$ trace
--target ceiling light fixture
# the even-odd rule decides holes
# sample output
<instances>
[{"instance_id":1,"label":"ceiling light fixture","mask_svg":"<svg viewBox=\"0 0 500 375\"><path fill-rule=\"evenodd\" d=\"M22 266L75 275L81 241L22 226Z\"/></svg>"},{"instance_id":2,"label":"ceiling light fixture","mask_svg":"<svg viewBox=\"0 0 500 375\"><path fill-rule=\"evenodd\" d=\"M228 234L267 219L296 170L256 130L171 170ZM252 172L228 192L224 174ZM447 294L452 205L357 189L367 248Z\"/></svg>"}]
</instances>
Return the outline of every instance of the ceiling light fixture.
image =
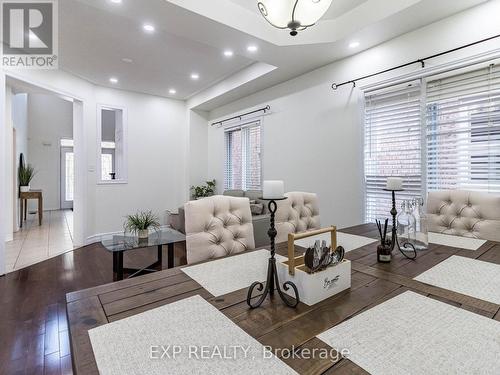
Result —
<instances>
[{"instance_id":1,"label":"ceiling light fixture","mask_svg":"<svg viewBox=\"0 0 500 375\"><path fill-rule=\"evenodd\" d=\"M121 4L122 2L122 0L110 0L112 3L117 4Z\"/></svg>"},{"instance_id":2,"label":"ceiling light fixture","mask_svg":"<svg viewBox=\"0 0 500 375\"><path fill-rule=\"evenodd\" d=\"M290 29L290 35L295 36L301 31L314 25L328 10L333 0L283 0L279 1L273 0L262 0L258 2L258 7L261 13L268 22L273 26L280 29Z\"/></svg>"},{"instance_id":3,"label":"ceiling light fixture","mask_svg":"<svg viewBox=\"0 0 500 375\"><path fill-rule=\"evenodd\" d=\"M118 82L118 79L114 77L112 77L109 79L110 83L115 84L119 83Z\"/></svg>"},{"instance_id":4,"label":"ceiling light fixture","mask_svg":"<svg viewBox=\"0 0 500 375\"><path fill-rule=\"evenodd\" d=\"M151 33L155 31L155 27L153 25L149 24L145 24L144 23L143 28L146 32Z\"/></svg>"},{"instance_id":5,"label":"ceiling light fixture","mask_svg":"<svg viewBox=\"0 0 500 375\"><path fill-rule=\"evenodd\" d=\"M225 50L224 52L224 56L228 57L232 57L234 55L233 51L229 50Z\"/></svg>"},{"instance_id":6,"label":"ceiling light fixture","mask_svg":"<svg viewBox=\"0 0 500 375\"><path fill-rule=\"evenodd\" d=\"M194 80L198 80L199 78L199 74L197 73L192 73L191 75L191 79Z\"/></svg>"},{"instance_id":7,"label":"ceiling light fixture","mask_svg":"<svg viewBox=\"0 0 500 375\"><path fill-rule=\"evenodd\" d=\"M173 95L177 93L178 92L174 89L170 89L169 92L169 94Z\"/></svg>"},{"instance_id":8,"label":"ceiling light fixture","mask_svg":"<svg viewBox=\"0 0 500 375\"><path fill-rule=\"evenodd\" d=\"M258 47L254 45L250 45L247 47L247 51L250 52L256 52L258 49Z\"/></svg>"},{"instance_id":9,"label":"ceiling light fixture","mask_svg":"<svg viewBox=\"0 0 500 375\"><path fill-rule=\"evenodd\" d=\"M126 63L133 63L133 60L130 58L122 58L122 61Z\"/></svg>"},{"instance_id":10,"label":"ceiling light fixture","mask_svg":"<svg viewBox=\"0 0 500 375\"><path fill-rule=\"evenodd\" d=\"M349 43L349 48L355 48L359 46L361 44L357 41L353 41Z\"/></svg>"}]
</instances>

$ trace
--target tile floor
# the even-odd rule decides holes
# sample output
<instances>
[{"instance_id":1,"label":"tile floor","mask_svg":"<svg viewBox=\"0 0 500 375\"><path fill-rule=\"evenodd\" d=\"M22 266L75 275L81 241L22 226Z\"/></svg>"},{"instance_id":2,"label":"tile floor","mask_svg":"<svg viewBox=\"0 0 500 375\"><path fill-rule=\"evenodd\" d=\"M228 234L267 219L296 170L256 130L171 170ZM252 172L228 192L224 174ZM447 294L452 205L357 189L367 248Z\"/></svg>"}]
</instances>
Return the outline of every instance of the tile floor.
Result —
<instances>
[{"instance_id":1,"label":"tile floor","mask_svg":"<svg viewBox=\"0 0 500 375\"><path fill-rule=\"evenodd\" d=\"M6 272L11 272L28 266L72 250L74 249L72 237L73 219L73 212L70 210L59 210L55 211L44 211L44 218L41 226L38 225L38 215L34 214L29 214L27 220L20 231L14 233L14 240L6 243Z\"/></svg>"}]
</instances>

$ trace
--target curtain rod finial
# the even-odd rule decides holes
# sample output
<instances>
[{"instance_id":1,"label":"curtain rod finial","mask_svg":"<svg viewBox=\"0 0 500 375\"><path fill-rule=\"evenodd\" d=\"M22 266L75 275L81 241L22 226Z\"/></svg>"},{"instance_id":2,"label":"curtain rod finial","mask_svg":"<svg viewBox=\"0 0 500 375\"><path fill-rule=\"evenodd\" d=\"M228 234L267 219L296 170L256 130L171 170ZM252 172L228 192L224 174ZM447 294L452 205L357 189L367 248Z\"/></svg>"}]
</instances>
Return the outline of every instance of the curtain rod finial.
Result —
<instances>
[{"instance_id":1,"label":"curtain rod finial","mask_svg":"<svg viewBox=\"0 0 500 375\"><path fill-rule=\"evenodd\" d=\"M338 87L336 83L333 83L331 86L331 87L333 90L337 90Z\"/></svg>"}]
</instances>

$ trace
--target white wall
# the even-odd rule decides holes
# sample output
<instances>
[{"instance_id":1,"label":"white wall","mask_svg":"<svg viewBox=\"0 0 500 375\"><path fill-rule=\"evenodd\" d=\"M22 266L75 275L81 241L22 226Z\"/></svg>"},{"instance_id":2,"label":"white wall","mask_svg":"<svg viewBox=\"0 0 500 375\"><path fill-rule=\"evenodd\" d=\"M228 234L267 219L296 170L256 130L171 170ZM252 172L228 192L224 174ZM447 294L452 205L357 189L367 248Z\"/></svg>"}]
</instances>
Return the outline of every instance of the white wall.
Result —
<instances>
[{"instance_id":1,"label":"white wall","mask_svg":"<svg viewBox=\"0 0 500 375\"><path fill-rule=\"evenodd\" d=\"M24 162L31 164L35 168L36 174L31 183L31 189L41 189L43 193L44 210L55 210L60 209L60 180L61 176L60 159L60 139L73 139L73 103L62 99L55 95L45 94L28 94L28 154ZM37 202L31 200L28 206L29 210L36 210Z\"/></svg>"},{"instance_id":2,"label":"white wall","mask_svg":"<svg viewBox=\"0 0 500 375\"><path fill-rule=\"evenodd\" d=\"M13 133L12 110L12 101L13 95L12 88L7 87L5 94L5 125L6 123L5 133L4 148L7 162L5 168L5 172L9 182L5 186L5 195L8 203L5 208L5 215L6 229L5 240L10 242L13 238L14 224L14 174L15 172L13 163Z\"/></svg>"},{"instance_id":3,"label":"white wall","mask_svg":"<svg viewBox=\"0 0 500 375\"><path fill-rule=\"evenodd\" d=\"M7 103L6 98L8 88L6 85L6 81L4 73L0 71L0 145L5 142L7 125L7 120L6 107ZM3 182L8 182L6 174L6 162L8 159L5 154L6 153L0 151L1 160L0 161L0 186L0 207L9 202L9 200L6 194L6 184ZM7 218L5 214L0 214L0 275L5 274L5 244L4 239L6 235L6 220Z\"/></svg>"},{"instance_id":4,"label":"white wall","mask_svg":"<svg viewBox=\"0 0 500 375\"><path fill-rule=\"evenodd\" d=\"M333 96L326 85L316 87L303 89L293 94L284 96L262 104L270 104L272 109L270 114L262 117L262 144L263 178L285 180L285 191L304 191L318 193L321 205L320 209L323 225L333 224L342 226L353 225L361 221L363 195L360 185L363 176L360 146L362 139L361 127L356 124L361 120L358 105L358 98L357 94ZM209 131L209 163L208 174L220 181L219 189L221 189L224 176L224 145L223 128L211 127Z\"/></svg>"},{"instance_id":5,"label":"white wall","mask_svg":"<svg viewBox=\"0 0 500 375\"><path fill-rule=\"evenodd\" d=\"M208 150L207 138L208 132L207 123L208 113L201 111L196 111L190 110L188 115L189 119L188 156L189 164L189 186L197 186L205 183L209 179L213 179L213 177L207 175L208 167L208 158L207 160ZM216 183L222 183L222 180L221 180Z\"/></svg>"},{"instance_id":6,"label":"white wall","mask_svg":"<svg viewBox=\"0 0 500 375\"><path fill-rule=\"evenodd\" d=\"M184 157L187 120L185 106L183 102L122 91L100 88L96 88L95 92L96 102L114 107L123 107L127 109L128 147L128 184L97 185L95 200L96 204L94 216L95 227L94 232L99 233L121 230L125 215L132 213L139 209L153 211L163 218L167 209L174 210L185 202L185 193L186 187L184 182L185 166L185 161Z\"/></svg>"},{"instance_id":7,"label":"white wall","mask_svg":"<svg viewBox=\"0 0 500 375\"><path fill-rule=\"evenodd\" d=\"M363 222L364 197L363 180L363 126L360 105L361 91L349 84L333 92L330 87L333 81L341 82L476 41L500 33L500 23L490 14L500 14L500 2L489 2L413 32L409 33L354 56L334 63L289 81L216 109L210 113L210 119L218 119L270 104L271 113L263 117L263 169L264 179L284 179L287 191L295 190L319 193L321 217L323 225L333 224L342 227ZM224 161L223 128L210 127L208 135L208 174L222 181ZM453 60L500 47L499 39L427 62L428 66ZM409 68L374 78L372 82L418 69L418 65ZM368 80L357 84L366 84Z\"/></svg>"},{"instance_id":8,"label":"white wall","mask_svg":"<svg viewBox=\"0 0 500 375\"><path fill-rule=\"evenodd\" d=\"M15 221L13 227L16 232L19 228L19 223L20 215L19 210L18 187L17 189L18 183L17 172L19 168L20 154L23 154L24 158L28 158L28 131L27 108L27 94L17 94L12 96L12 124L16 131L15 135L16 153L13 165L15 165L14 176L14 203Z\"/></svg>"}]
</instances>

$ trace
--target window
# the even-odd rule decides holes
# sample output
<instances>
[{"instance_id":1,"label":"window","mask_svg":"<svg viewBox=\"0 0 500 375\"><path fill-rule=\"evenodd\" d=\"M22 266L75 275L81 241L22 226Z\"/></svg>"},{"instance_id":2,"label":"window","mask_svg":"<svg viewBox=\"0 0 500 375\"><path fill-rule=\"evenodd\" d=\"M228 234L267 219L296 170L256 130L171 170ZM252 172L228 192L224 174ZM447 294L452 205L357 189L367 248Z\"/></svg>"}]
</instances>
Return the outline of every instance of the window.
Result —
<instances>
[{"instance_id":1,"label":"window","mask_svg":"<svg viewBox=\"0 0 500 375\"><path fill-rule=\"evenodd\" d=\"M113 154L111 153L105 153L103 148L101 158L101 179L104 180L112 180L111 176L113 172L114 168L113 167Z\"/></svg>"},{"instance_id":2,"label":"window","mask_svg":"<svg viewBox=\"0 0 500 375\"><path fill-rule=\"evenodd\" d=\"M226 151L225 164L225 177L224 186L226 190L234 189L251 190L261 190L262 171L261 166L261 132L260 121L256 121L225 130L225 147Z\"/></svg>"},{"instance_id":3,"label":"window","mask_svg":"<svg viewBox=\"0 0 500 375\"><path fill-rule=\"evenodd\" d=\"M98 173L101 183L115 183L126 182L126 163L125 120L124 110L105 106L98 106L98 116L99 120L98 129L99 148L98 159Z\"/></svg>"},{"instance_id":4,"label":"window","mask_svg":"<svg viewBox=\"0 0 500 375\"><path fill-rule=\"evenodd\" d=\"M388 176L403 176L405 191L397 195L400 199L423 195L428 191L448 189L464 189L500 193L500 68L493 66L451 76L433 77L422 83L417 82L380 91L365 93L365 146L364 151L366 194L365 220L370 222L379 216L387 216L390 209L390 195L382 190Z\"/></svg>"},{"instance_id":5,"label":"window","mask_svg":"<svg viewBox=\"0 0 500 375\"><path fill-rule=\"evenodd\" d=\"M379 217L387 217L392 205L391 195L382 190L385 186L387 177L392 176L403 177L405 184L405 191L397 196L401 199L411 196L420 196L422 192L421 171L421 140L420 107L421 87L419 81L388 90L367 93L365 99L365 143L364 152L366 197L365 202L365 218L366 222L372 222Z\"/></svg>"},{"instance_id":6,"label":"window","mask_svg":"<svg viewBox=\"0 0 500 375\"><path fill-rule=\"evenodd\" d=\"M74 143L73 139L64 138L60 140L60 156L61 154L60 163L60 207L63 209L73 208L74 190L75 174L74 151L73 153Z\"/></svg>"},{"instance_id":7,"label":"window","mask_svg":"<svg viewBox=\"0 0 500 375\"><path fill-rule=\"evenodd\" d=\"M430 81L428 85L426 103L427 146L428 152L428 190L457 189L462 189L492 192L500 192L500 70L493 66L483 69Z\"/></svg>"},{"instance_id":8,"label":"window","mask_svg":"<svg viewBox=\"0 0 500 375\"><path fill-rule=\"evenodd\" d=\"M74 152L66 152L65 155L65 181L64 179L65 187L65 191L64 193L66 201L73 201L74 195Z\"/></svg>"}]
</instances>

